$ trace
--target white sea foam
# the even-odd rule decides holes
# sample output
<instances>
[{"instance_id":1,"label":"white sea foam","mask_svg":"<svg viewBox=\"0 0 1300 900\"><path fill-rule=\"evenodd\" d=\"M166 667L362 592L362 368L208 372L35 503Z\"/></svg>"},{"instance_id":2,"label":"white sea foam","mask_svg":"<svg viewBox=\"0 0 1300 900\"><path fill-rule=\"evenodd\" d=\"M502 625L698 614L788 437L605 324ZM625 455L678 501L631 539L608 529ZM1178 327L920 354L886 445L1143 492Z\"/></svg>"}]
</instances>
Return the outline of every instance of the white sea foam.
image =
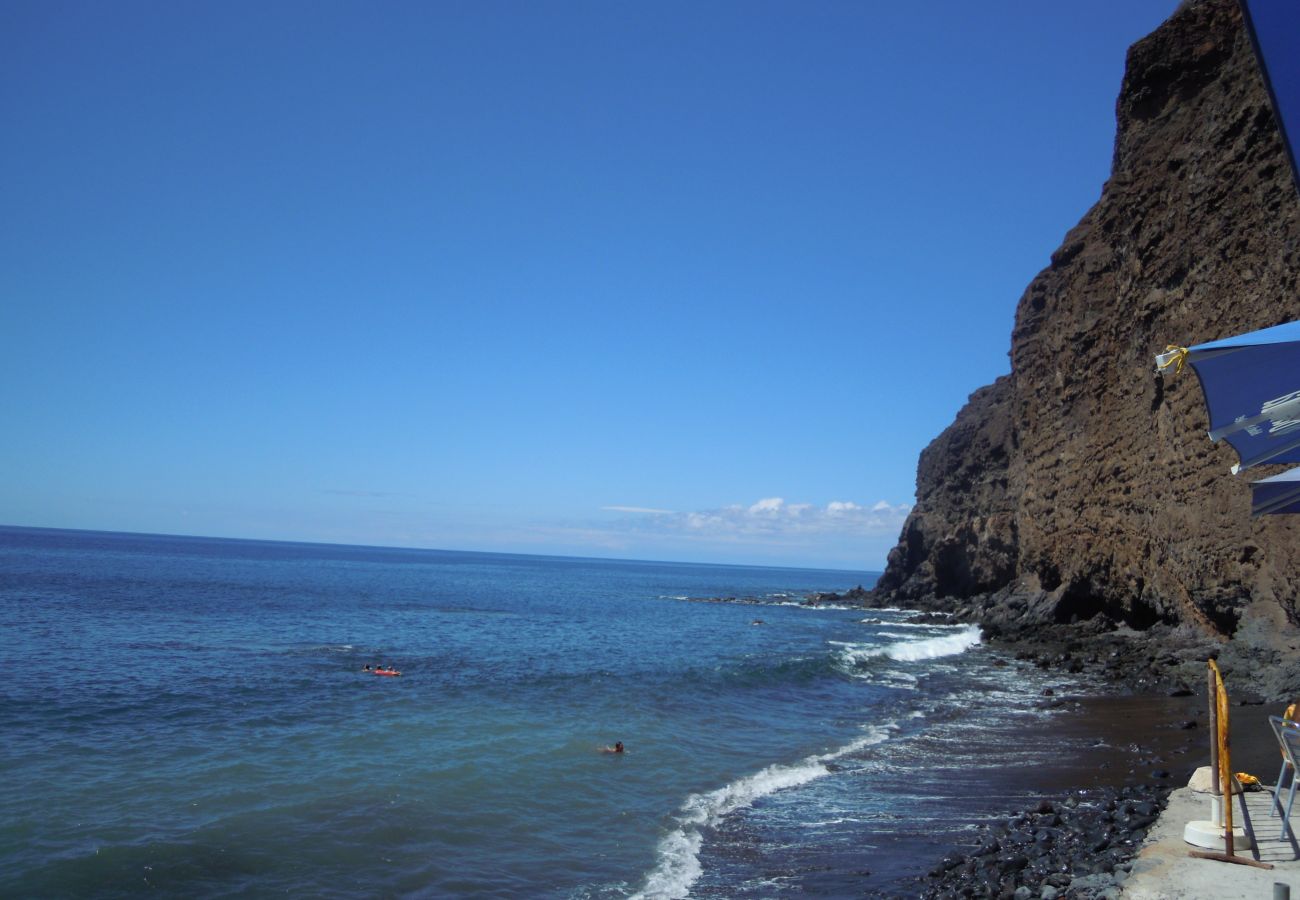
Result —
<instances>
[{"instance_id":1,"label":"white sea foam","mask_svg":"<svg viewBox=\"0 0 1300 900\"><path fill-rule=\"evenodd\" d=\"M903 629L923 629L930 630L959 629L968 627L961 623L947 623L904 621L874 617L869 617L858 620L860 624L873 625L883 625L890 628Z\"/></svg>"},{"instance_id":2,"label":"white sea foam","mask_svg":"<svg viewBox=\"0 0 1300 900\"><path fill-rule=\"evenodd\" d=\"M842 824L851 823L859 823L869 821L865 819L845 816L822 821L807 822L805 827L814 828L829 827ZM858 849L875 849L869 845L857 844Z\"/></svg>"},{"instance_id":3,"label":"white sea foam","mask_svg":"<svg viewBox=\"0 0 1300 900\"><path fill-rule=\"evenodd\" d=\"M870 644L847 645L836 654L843 663L852 666L870 659L883 657L902 662L922 661L960 654L981 642L981 633L978 626L966 625L954 633L918 640L902 640L882 646Z\"/></svg>"},{"instance_id":4,"label":"white sea foam","mask_svg":"<svg viewBox=\"0 0 1300 900\"><path fill-rule=\"evenodd\" d=\"M871 726L863 737L829 753L811 756L792 764L776 764L710 792L690 795L680 808L675 828L661 839L657 849L658 864L648 875L642 889L634 895L633 900L677 900L688 896L691 886L703 872L698 855L703 842L703 829L717 825L726 815L749 806L762 797L810 782L829 773L828 763L886 740L896 724Z\"/></svg>"},{"instance_id":5,"label":"white sea foam","mask_svg":"<svg viewBox=\"0 0 1300 900\"><path fill-rule=\"evenodd\" d=\"M796 607L809 610L827 610L850 611L858 609L858 607L840 604L822 603L811 603L800 600L787 599L783 600L768 601L761 605L770 605L788 607Z\"/></svg>"},{"instance_id":6,"label":"white sea foam","mask_svg":"<svg viewBox=\"0 0 1300 900\"><path fill-rule=\"evenodd\" d=\"M804 599L796 599L797 595L786 593L775 593L757 597L753 596L733 597L704 597L684 595L659 595L659 599L666 600L713 603L750 606L763 606L794 607L810 610L824 610L855 611L861 608L857 606L825 603L811 603Z\"/></svg>"},{"instance_id":7,"label":"white sea foam","mask_svg":"<svg viewBox=\"0 0 1300 900\"><path fill-rule=\"evenodd\" d=\"M889 670L881 674L894 681L906 685L915 686L919 680L917 676L911 673L897 670Z\"/></svg>"}]
</instances>

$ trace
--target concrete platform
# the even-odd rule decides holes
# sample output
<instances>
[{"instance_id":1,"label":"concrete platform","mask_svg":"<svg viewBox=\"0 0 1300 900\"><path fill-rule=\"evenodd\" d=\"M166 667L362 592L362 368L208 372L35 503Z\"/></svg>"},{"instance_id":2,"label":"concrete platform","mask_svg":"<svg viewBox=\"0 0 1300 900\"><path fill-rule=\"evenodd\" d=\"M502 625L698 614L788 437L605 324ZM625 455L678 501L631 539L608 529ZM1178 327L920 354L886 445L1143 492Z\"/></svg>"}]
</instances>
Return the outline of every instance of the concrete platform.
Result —
<instances>
[{"instance_id":1,"label":"concrete platform","mask_svg":"<svg viewBox=\"0 0 1300 900\"><path fill-rule=\"evenodd\" d=\"M1275 865L1272 870L1190 857L1188 852L1196 849L1182 840L1187 822L1207 818L1208 805L1204 796L1183 788L1172 793L1167 807L1150 831L1138 856L1133 860L1131 874L1124 882L1121 896L1130 900L1196 900L1201 897L1219 900L1272 900L1274 883L1289 884L1293 900L1300 900L1300 845L1293 834L1282 839L1280 817L1270 815L1272 790L1240 794L1233 805L1234 824L1240 824L1253 834L1256 850L1239 855ZM1300 826L1300 807L1293 812L1293 826Z\"/></svg>"}]
</instances>

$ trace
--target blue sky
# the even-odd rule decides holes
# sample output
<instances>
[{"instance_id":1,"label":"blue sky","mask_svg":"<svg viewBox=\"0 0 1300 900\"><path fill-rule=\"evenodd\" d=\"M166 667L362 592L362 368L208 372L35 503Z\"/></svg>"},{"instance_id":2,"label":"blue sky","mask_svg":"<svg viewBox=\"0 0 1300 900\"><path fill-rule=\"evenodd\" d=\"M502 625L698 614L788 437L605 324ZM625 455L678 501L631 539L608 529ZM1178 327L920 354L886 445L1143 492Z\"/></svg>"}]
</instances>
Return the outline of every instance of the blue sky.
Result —
<instances>
[{"instance_id":1,"label":"blue sky","mask_svg":"<svg viewBox=\"0 0 1300 900\"><path fill-rule=\"evenodd\" d=\"M0 521L7 524L594 556L881 569L913 497L917 455L978 387L1005 373L1014 303L1066 232L1098 197L1108 172L1125 50L1173 11L1173 0L1076 3L460 2L91 3L12 0L0 6L0 159L6 174L0 229Z\"/></svg>"}]
</instances>

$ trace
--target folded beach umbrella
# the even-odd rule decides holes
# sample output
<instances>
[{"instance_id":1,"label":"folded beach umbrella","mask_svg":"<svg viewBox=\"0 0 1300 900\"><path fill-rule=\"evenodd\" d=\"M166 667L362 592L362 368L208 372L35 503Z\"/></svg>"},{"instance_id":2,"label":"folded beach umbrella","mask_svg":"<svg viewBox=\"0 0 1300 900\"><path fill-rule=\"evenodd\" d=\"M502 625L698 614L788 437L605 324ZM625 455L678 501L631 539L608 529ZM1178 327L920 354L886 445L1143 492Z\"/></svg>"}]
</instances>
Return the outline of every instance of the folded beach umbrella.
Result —
<instances>
[{"instance_id":1,"label":"folded beach umbrella","mask_svg":"<svg viewBox=\"0 0 1300 900\"><path fill-rule=\"evenodd\" d=\"M1243 15L1272 104L1296 184L1300 188L1300 168L1297 164L1296 149L1300 139L1300 4L1292 0L1241 0ZM1252 516L1269 514L1300 513L1300 467L1252 483ZM1290 443L1285 417L1270 419L1270 431L1278 433L1278 445L1284 446ZM1297 325L1293 323L1254 334L1275 336L1284 342ZM1294 459L1294 445L1265 460L1271 462L1286 462ZM1270 407L1271 412L1283 417L1282 404ZM1248 466L1245 454L1238 448L1243 467ZM1278 373L1285 381L1293 367ZM1211 344L1187 351L1189 360L1193 351L1215 346ZM1230 341L1240 341L1253 336L1247 335ZM1300 372L1295 380L1300 383Z\"/></svg>"},{"instance_id":2,"label":"folded beach umbrella","mask_svg":"<svg viewBox=\"0 0 1300 900\"><path fill-rule=\"evenodd\" d=\"M1300 462L1300 320L1188 348L1171 347L1157 358L1157 368L1181 370L1186 363L1197 373L1205 398L1212 441L1225 440L1237 451L1241 463L1233 467L1233 473L1261 464Z\"/></svg>"},{"instance_id":3,"label":"folded beach umbrella","mask_svg":"<svg viewBox=\"0 0 1300 900\"><path fill-rule=\"evenodd\" d=\"M1272 514L1289 514L1300 513L1300 466L1274 476L1253 482L1251 486L1252 492L1252 516Z\"/></svg>"}]
</instances>

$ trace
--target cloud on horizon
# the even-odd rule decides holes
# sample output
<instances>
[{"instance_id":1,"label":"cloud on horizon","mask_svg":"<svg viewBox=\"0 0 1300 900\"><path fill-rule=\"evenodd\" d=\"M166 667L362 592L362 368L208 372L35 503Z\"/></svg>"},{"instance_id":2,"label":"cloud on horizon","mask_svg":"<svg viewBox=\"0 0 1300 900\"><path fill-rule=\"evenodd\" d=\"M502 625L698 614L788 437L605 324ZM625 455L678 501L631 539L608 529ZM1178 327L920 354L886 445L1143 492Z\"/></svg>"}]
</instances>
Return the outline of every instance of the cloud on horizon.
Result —
<instances>
[{"instance_id":1,"label":"cloud on horizon","mask_svg":"<svg viewBox=\"0 0 1300 900\"><path fill-rule=\"evenodd\" d=\"M654 513L654 516L623 519L615 524L616 528L643 534L671 534L730 541L754 540L766 543L774 540L837 536L885 537L896 538L911 508L911 504L891 504L882 500L868 507L849 501L834 500L821 507L810 503L789 503L780 497L767 497L748 505L737 504L710 510L679 512L627 506L603 507L608 511L634 513Z\"/></svg>"}]
</instances>

